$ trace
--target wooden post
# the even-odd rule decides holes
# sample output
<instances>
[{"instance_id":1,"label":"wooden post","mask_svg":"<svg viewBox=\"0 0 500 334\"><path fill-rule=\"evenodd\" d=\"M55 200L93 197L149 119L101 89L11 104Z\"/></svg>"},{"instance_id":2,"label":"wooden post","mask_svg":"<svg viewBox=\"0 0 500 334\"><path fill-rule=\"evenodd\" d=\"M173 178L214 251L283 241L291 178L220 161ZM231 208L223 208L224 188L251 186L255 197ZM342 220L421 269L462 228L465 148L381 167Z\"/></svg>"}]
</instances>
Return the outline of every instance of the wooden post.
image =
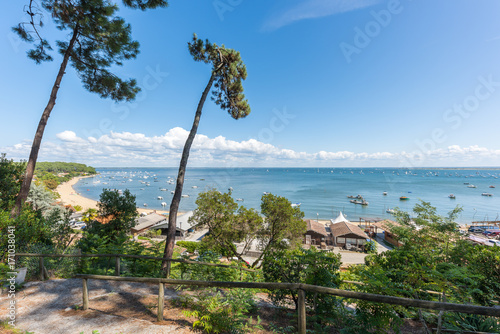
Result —
<instances>
[{"instance_id":1,"label":"wooden post","mask_svg":"<svg viewBox=\"0 0 500 334\"><path fill-rule=\"evenodd\" d=\"M44 279L44 259L41 255L41 257L39 257L39 264L40 280L43 281Z\"/></svg>"},{"instance_id":2,"label":"wooden post","mask_svg":"<svg viewBox=\"0 0 500 334\"><path fill-rule=\"evenodd\" d=\"M116 256L115 259L115 276L120 276L120 257Z\"/></svg>"},{"instance_id":3,"label":"wooden post","mask_svg":"<svg viewBox=\"0 0 500 334\"><path fill-rule=\"evenodd\" d=\"M158 302L158 306L157 319L159 322L163 320L164 302L164 284L160 282L159 285Z\"/></svg>"},{"instance_id":4,"label":"wooden post","mask_svg":"<svg viewBox=\"0 0 500 334\"><path fill-rule=\"evenodd\" d=\"M298 291L298 333L301 334L306 334L306 317L305 296L305 291L299 288Z\"/></svg>"},{"instance_id":5,"label":"wooden post","mask_svg":"<svg viewBox=\"0 0 500 334\"><path fill-rule=\"evenodd\" d=\"M88 283L86 278L82 279L83 284L82 288L83 294L83 310L87 310L88 308L88 300L89 302L88 295Z\"/></svg>"}]
</instances>

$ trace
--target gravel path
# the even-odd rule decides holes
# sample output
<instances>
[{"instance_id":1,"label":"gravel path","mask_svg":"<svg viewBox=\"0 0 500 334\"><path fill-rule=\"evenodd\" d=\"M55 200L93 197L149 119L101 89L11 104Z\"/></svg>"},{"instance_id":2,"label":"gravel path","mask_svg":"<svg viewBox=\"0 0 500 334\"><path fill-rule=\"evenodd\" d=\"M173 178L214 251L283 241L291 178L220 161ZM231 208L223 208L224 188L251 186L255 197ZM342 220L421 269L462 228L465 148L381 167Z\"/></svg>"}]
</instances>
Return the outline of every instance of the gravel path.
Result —
<instances>
[{"instance_id":1,"label":"gravel path","mask_svg":"<svg viewBox=\"0 0 500 334\"><path fill-rule=\"evenodd\" d=\"M115 315L121 312L104 312L92 308L92 300L96 300L103 296L109 297L123 294L127 295L125 304L112 306L126 309L129 300L131 304L145 297L156 297L158 292L158 286L141 283L119 282L89 280L89 289L90 309L86 311L74 310L74 306L82 304L82 281L78 279L54 279L49 281L27 283L24 289L16 293L17 314L16 319L16 327L37 334L69 334L90 333L94 330L98 330L100 334L132 333L136 334L177 333L182 334L193 333L190 326L185 324L169 323L156 324L151 321L142 319L138 316L127 316ZM6 319L9 300L4 291L0 297L0 319ZM165 289L165 298L171 298L177 295L173 289ZM134 314L133 310L128 314Z\"/></svg>"}]
</instances>

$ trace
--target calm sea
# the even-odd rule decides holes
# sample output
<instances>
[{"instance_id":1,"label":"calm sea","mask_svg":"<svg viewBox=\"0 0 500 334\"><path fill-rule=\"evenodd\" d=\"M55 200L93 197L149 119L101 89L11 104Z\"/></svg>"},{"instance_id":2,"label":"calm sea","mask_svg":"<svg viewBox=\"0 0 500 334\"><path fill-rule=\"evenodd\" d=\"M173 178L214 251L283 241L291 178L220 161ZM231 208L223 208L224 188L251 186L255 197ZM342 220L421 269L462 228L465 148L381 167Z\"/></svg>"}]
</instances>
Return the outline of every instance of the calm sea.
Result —
<instances>
[{"instance_id":1,"label":"calm sea","mask_svg":"<svg viewBox=\"0 0 500 334\"><path fill-rule=\"evenodd\" d=\"M181 200L180 211L195 210L197 194L212 187L224 192L232 188L234 199L240 199L239 204L259 210L261 197L265 191L288 198L292 203L298 203L306 218L332 219L341 211L351 220L355 221L362 217L391 218L386 209L398 207L409 212L421 200L429 202L438 209L438 213L445 215L459 204L464 209L458 220L461 224L475 220L497 220L500 210L500 195L497 191L500 187L500 170L473 170L443 169L415 170L376 168L247 168L235 169L213 168L191 168L187 170L183 194L190 196ZM75 189L83 196L97 200L103 188L129 190L136 195L137 207L143 207L145 203L149 209L163 209L168 210L175 185L173 181L177 174L177 168L98 168L99 175L92 178L84 179L75 185ZM350 203L347 196L361 194L369 204L365 206ZM410 197L407 201L400 201L401 196ZM482 193L490 193L494 196L482 196ZM454 194L456 199L449 199L449 194ZM162 201L166 203L166 207L161 206ZM473 184L476 188L468 187Z\"/></svg>"}]
</instances>

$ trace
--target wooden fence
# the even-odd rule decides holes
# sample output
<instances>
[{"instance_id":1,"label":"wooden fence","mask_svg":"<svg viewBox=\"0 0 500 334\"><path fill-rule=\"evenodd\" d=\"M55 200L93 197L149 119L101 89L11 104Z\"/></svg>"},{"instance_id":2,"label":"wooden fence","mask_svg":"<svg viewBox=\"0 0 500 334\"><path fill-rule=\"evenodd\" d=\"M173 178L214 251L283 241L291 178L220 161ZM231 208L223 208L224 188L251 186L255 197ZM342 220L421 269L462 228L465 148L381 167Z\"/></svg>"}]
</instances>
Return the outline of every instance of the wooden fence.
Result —
<instances>
[{"instance_id":1,"label":"wooden fence","mask_svg":"<svg viewBox=\"0 0 500 334\"><path fill-rule=\"evenodd\" d=\"M88 285L88 279L148 283L155 283L159 285L158 304L158 321L163 320L164 294L164 284L209 287L230 288L261 289L276 290L274 289L294 290L298 292L298 333L306 334L306 317L305 292L320 293L341 297L402 306L433 310L473 314L500 317L500 308L459 304L421 300L400 297L396 297L323 287L298 283L239 282L199 281L170 279L166 278L154 278L120 277L120 258L150 259L155 260L165 260L160 257L120 254L49 254L17 253L16 257L24 256L29 257L39 257L40 277L43 281L45 277L44 257L102 257L115 258L115 276L92 275L78 274L74 276L83 280L83 309L85 310L89 308ZM177 259L165 259L171 262L202 265L207 266L237 269L241 271L256 272L256 270L234 266ZM343 283L358 284L364 284L359 282L346 281ZM432 291L425 292L439 294Z\"/></svg>"},{"instance_id":2,"label":"wooden fence","mask_svg":"<svg viewBox=\"0 0 500 334\"><path fill-rule=\"evenodd\" d=\"M16 253L16 264L17 262L17 258L22 256L27 257L39 257L39 273L41 281L48 277L48 273L44 265L44 258L49 257L55 258L66 257L75 257L79 258L88 257L92 258L95 257L102 257L115 258L115 276L120 276L120 259L123 258L146 259L155 260L165 260L161 257L144 256L140 255L118 254L48 254L26 253ZM199 265L216 267L237 269L240 270L240 274L242 271L251 272L258 272L252 269L235 266L220 264L210 263L195 261L179 259L164 259L169 262L192 264L197 264Z\"/></svg>"},{"instance_id":3,"label":"wooden fence","mask_svg":"<svg viewBox=\"0 0 500 334\"><path fill-rule=\"evenodd\" d=\"M180 280L161 278L143 278L77 274L76 277L82 279L83 303L83 309L87 310L89 306L88 287L88 279L145 283L154 283L159 285L157 321L163 321L164 292L164 284L207 287L230 288L259 289L275 290L274 289L294 290L298 291L298 334L306 334L306 315L305 294L306 292L327 294L340 297L362 300L373 302L442 311L456 312L482 315L500 317L500 308L428 301L358 292L305 284L291 283L242 282L197 281L187 280Z\"/></svg>"}]
</instances>

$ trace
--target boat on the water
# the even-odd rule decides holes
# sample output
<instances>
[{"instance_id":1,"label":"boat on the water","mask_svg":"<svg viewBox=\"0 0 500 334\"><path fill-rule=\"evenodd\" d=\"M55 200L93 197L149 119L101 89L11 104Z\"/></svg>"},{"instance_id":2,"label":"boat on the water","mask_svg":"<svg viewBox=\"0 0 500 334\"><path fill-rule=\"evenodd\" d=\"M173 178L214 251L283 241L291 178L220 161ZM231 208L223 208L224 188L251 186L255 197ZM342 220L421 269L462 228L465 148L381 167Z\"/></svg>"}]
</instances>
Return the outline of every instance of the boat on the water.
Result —
<instances>
[{"instance_id":1,"label":"boat on the water","mask_svg":"<svg viewBox=\"0 0 500 334\"><path fill-rule=\"evenodd\" d=\"M470 188L476 188L476 186L472 184L471 184L466 187Z\"/></svg>"},{"instance_id":2,"label":"boat on the water","mask_svg":"<svg viewBox=\"0 0 500 334\"><path fill-rule=\"evenodd\" d=\"M166 202L162 202L161 205L162 206L164 207L168 204Z\"/></svg>"},{"instance_id":3,"label":"boat on the water","mask_svg":"<svg viewBox=\"0 0 500 334\"><path fill-rule=\"evenodd\" d=\"M490 197L494 195L490 193L483 193L480 195Z\"/></svg>"},{"instance_id":4,"label":"boat on the water","mask_svg":"<svg viewBox=\"0 0 500 334\"><path fill-rule=\"evenodd\" d=\"M388 194L387 191L384 191L383 194L385 196Z\"/></svg>"},{"instance_id":5,"label":"boat on the water","mask_svg":"<svg viewBox=\"0 0 500 334\"><path fill-rule=\"evenodd\" d=\"M405 196L401 196L400 199L401 200L408 200L411 199Z\"/></svg>"},{"instance_id":6,"label":"boat on the water","mask_svg":"<svg viewBox=\"0 0 500 334\"><path fill-rule=\"evenodd\" d=\"M366 200L362 199L364 200L356 200L354 199L349 201L352 202L350 203L357 204L365 206L369 204Z\"/></svg>"},{"instance_id":7,"label":"boat on the water","mask_svg":"<svg viewBox=\"0 0 500 334\"><path fill-rule=\"evenodd\" d=\"M241 198L237 198L236 201L245 201ZM293 207L293 204L292 205Z\"/></svg>"},{"instance_id":8,"label":"boat on the water","mask_svg":"<svg viewBox=\"0 0 500 334\"><path fill-rule=\"evenodd\" d=\"M186 198L190 197L188 196L190 195L181 195L181 197Z\"/></svg>"},{"instance_id":9,"label":"boat on the water","mask_svg":"<svg viewBox=\"0 0 500 334\"><path fill-rule=\"evenodd\" d=\"M454 194L450 194L448 197L451 199L456 199L456 196Z\"/></svg>"},{"instance_id":10,"label":"boat on the water","mask_svg":"<svg viewBox=\"0 0 500 334\"><path fill-rule=\"evenodd\" d=\"M490 185L489 188L495 188L495 186L494 185Z\"/></svg>"},{"instance_id":11,"label":"boat on the water","mask_svg":"<svg viewBox=\"0 0 500 334\"><path fill-rule=\"evenodd\" d=\"M163 200L163 197L162 196L158 196L157 199L159 200Z\"/></svg>"},{"instance_id":12,"label":"boat on the water","mask_svg":"<svg viewBox=\"0 0 500 334\"><path fill-rule=\"evenodd\" d=\"M362 196L358 194L357 196L353 196L351 195L346 197L349 198L363 200L363 196Z\"/></svg>"},{"instance_id":13,"label":"boat on the water","mask_svg":"<svg viewBox=\"0 0 500 334\"><path fill-rule=\"evenodd\" d=\"M290 205L292 206L290 207L300 207L301 203L294 203Z\"/></svg>"},{"instance_id":14,"label":"boat on the water","mask_svg":"<svg viewBox=\"0 0 500 334\"><path fill-rule=\"evenodd\" d=\"M395 210L391 208L390 208L385 211L390 214L395 214Z\"/></svg>"}]
</instances>

